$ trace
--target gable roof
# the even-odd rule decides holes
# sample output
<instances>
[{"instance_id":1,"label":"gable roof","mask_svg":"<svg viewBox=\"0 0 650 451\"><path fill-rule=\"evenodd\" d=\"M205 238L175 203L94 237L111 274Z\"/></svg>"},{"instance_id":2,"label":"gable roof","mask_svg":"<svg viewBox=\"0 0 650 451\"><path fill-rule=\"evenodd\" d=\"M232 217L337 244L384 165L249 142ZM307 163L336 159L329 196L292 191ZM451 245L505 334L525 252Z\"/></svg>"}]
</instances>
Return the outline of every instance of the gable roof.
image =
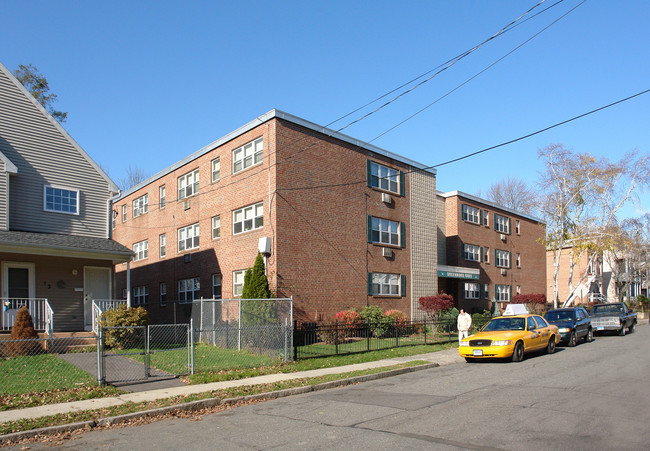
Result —
<instances>
[{"instance_id":1,"label":"gable roof","mask_svg":"<svg viewBox=\"0 0 650 451\"><path fill-rule=\"evenodd\" d=\"M98 173L108 184L109 190L113 193L119 193L120 189L104 171L98 165L65 130L57 120L53 118L50 114L18 80L14 76L0 61L0 71L6 76L8 80L16 86L24 95L43 115L69 143Z\"/></svg>"}]
</instances>

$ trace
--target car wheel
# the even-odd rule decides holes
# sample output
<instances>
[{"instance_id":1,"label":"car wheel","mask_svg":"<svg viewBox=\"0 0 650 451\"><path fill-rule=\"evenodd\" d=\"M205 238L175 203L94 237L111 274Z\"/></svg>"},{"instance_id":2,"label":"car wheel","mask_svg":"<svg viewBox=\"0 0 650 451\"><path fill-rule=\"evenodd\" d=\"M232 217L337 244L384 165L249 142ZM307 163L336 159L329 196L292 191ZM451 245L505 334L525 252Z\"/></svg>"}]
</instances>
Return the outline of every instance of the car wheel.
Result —
<instances>
[{"instance_id":1,"label":"car wheel","mask_svg":"<svg viewBox=\"0 0 650 451\"><path fill-rule=\"evenodd\" d=\"M586 336L585 337L585 342L588 343L592 342L593 340L593 330L590 328L589 328Z\"/></svg>"},{"instance_id":2,"label":"car wheel","mask_svg":"<svg viewBox=\"0 0 650 451\"><path fill-rule=\"evenodd\" d=\"M555 351L555 337L551 337L549 340L549 341L546 348L546 353L549 354L553 354Z\"/></svg>"},{"instance_id":3,"label":"car wheel","mask_svg":"<svg viewBox=\"0 0 650 451\"><path fill-rule=\"evenodd\" d=\"M470 357L465 357L466 362L469 363L475 363L476 360L474 358Z\"/></svg>"},{"instance_id":4,"label":"car wheel","mask_svg":"<svg viewBox=\"0 0 650 451\"><path fill-rule=\"evenodd\" d=\"M514 362L520 362L523 360L524 354L524 350L523 343L521 342L517 342L513 351L513 354L511 360Z\"/></svg>"},{"instance_id":5,"label":"car wheel","mask_svg":"<svg viewBox=\"0 0 650 451\"><path fill-rule=\"evenodd\" d=\"M568 342L568 346L571 347L575 347L577 343L577 339L575 331L571 331Z\"/></svg>"},{"instance_id":6,"label":"car wheel","mask_svg":"<svg viewBox=\"0 0 650 451\"><path fill-rule=\"evenodd\" d=\"M633 323L629 328L629 333L633 333L635 330L635 325L637 324Z\"/></svg>"},{"instance_id":7,"label":"car wheel","mask_svg":"<svg viewBox=\"0 0 650 451\"><path fill-rule=\"evenodd\" d=\"M618 334L620 336L625 336L626 332L626 329L624 324L619 331Z\"/></svg>"}]
</instances>

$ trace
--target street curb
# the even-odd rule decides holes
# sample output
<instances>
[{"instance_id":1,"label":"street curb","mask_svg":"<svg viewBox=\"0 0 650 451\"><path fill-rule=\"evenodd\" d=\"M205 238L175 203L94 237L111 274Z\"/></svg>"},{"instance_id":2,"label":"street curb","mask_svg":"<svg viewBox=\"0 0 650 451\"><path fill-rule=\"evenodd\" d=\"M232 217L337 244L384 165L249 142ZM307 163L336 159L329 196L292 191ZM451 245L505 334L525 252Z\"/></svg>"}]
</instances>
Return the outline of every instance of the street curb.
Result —
<instances>
[{"instance_id":1,"label":"street curb","mask_svg":"<svg viewBox=\"0 0 650 451\"><path fill-rule=\"evenodd\" d=\"M135 419L166 414L176 411L189 411L212 407L222 404L231 405L243 402L275 399L317 391L340 387L375 380L386 378L417 371L439 367L439 363L429 363L410 367L396 369L378 373L337 380L314 385L310 385L257 394L224 399L216 398L210 398L169 406L94 420L55 426L51 426L33 430L17 432L0 436L0 445L5 445L20 440L32 438L39 436L45 436L85 429L91 430L97 427L115 425Z\"/></svg>"}]
</instances>

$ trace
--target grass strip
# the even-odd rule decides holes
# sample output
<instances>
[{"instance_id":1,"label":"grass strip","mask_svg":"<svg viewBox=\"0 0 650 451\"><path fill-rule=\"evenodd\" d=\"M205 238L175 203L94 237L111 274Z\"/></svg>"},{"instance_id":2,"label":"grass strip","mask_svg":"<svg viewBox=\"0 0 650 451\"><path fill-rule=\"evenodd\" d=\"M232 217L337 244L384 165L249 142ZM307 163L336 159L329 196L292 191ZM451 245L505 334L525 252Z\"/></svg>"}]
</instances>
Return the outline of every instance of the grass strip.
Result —
<instances>
[{"instance_id":1,"label":"grass strip","mask_svg":"<svg viewBox=\"0 0 650 451\"><path fill-rule=\"evenodd\" d=\"M93 410L72 412L65 414L60 414L32 419L26 419L0 424L0 434L5 434L86 421L95 421L105 418L180 404L200 400L212 398L227 399L282 390L291 388L318 385L322 383L361 376L380 373L396 369L412 367L430 363L430 362L417 360L387 367L376 368L344 373L307 378L296 379L267 384L244 386L189 395L179 396L154 401L138 403L126 403L122 405Z\"/></svg>"}]
</instances>

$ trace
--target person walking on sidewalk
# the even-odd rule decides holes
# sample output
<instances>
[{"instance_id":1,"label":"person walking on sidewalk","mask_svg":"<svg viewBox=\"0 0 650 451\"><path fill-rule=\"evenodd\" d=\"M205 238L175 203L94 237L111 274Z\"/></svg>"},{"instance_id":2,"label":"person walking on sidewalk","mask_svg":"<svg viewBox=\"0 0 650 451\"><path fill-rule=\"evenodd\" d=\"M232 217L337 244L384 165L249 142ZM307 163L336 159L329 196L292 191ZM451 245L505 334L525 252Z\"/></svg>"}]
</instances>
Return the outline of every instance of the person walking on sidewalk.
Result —
<instances>
[{"instance_id":1,"label":"person walking on sidewalk","mask_svg":"<svg viewBox=\"0 0 650 451\"><path fill-rule=\"evenodd\" d=\"M458 316L457 323L458 334L459 344L463 338L467 338L469 329L471 328L472 320L471 316L467 313L466 313L462 307Z\"/></svg>"}]
</instances>

